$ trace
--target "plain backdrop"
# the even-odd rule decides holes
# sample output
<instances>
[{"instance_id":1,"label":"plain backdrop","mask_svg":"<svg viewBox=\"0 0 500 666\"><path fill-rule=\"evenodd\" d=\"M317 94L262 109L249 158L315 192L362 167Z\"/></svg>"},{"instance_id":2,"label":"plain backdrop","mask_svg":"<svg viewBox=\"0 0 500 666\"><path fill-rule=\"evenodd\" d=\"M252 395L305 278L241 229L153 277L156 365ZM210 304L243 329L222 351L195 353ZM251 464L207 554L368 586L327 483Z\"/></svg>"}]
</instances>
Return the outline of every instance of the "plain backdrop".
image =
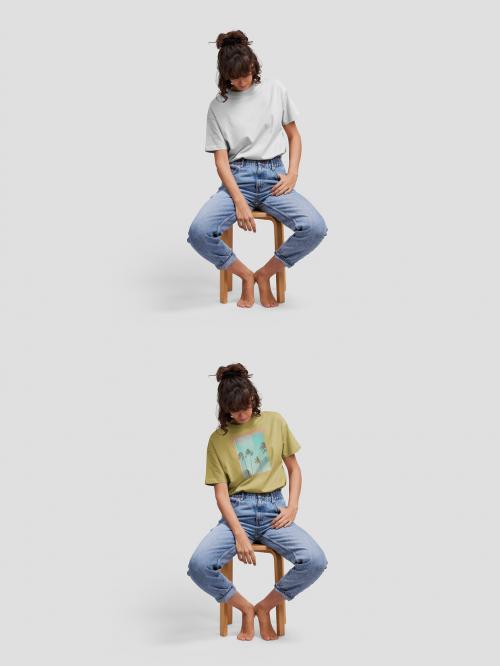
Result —
<instances>
[{"instance_id":1,"label":"plain backdrop","mask_svg":"<svg viewBox=\"0 0 500 666\"><path fill-rule=\"evenodd\" d=\"M498 664L499 594L499 353L499 172L498 9L495 2L396 2L272 3L115 1L57 2L3 2L0 17L1 336L1 654L5 664L134 664L255 663L257 659L293 664L327 659L343 665ZM246 32L260 60L264 76L282 79L299 109L303 152L296 188L323 213L330 231L318 250L288 271L287 301L277 309L243 309L218 303L218 273L185 242L190 221L220 183L211 154L204 152L206 110L216 90L216 35L236 28ZM204 485L206 442L216 423L216 368L236 360L250 368L266 409L281 411L301 444L302 492L297 520L323 547L330 563L320 580L287 604L286 636L274 642L254 641L237 641L239 611L226 639L218 636L218 604L187 577L187 562L194 548L220 517L211 487ZM255 603L272 587L271 557L259 556L257 568L235 561L235 583ZM271 228L262 221L256 235L234 231L238 255L256 269L272 254Z\"/></svg>"}]
</instances>

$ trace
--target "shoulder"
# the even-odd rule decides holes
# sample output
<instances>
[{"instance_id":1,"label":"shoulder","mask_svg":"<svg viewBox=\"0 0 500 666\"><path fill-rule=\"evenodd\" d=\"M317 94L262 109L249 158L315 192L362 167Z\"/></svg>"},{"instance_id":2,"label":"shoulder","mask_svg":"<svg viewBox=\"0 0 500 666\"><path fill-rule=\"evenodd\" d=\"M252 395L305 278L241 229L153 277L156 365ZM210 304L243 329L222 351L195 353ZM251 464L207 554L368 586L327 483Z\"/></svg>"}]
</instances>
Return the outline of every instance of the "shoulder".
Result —
<instances>
[{"instance_id":1,"label":"shoulder","mask_svg":"<svg viewBox=\"0 0 500 666\"><path fill-rule=\"evenodd\" d=\"M272 82L273 86L281 92L286 92L286 86L281 79L272 79Z\"/></svg>"},{"instance_id":2,"label":"shoulder","mask_svg":"<svg viewBox=\"0 0 500 666\"><path fill-rule=\"evenodd\" d=\"M225 436L225 434L222 428L218 427L211 433L209 438L208 443L209 446L214 445L216 445L219 440Z\"/></svg>"},{"instance_id":3,"label":"shoulder","mask_svg":"<svg viewBox=\"0 0 500 666\"><path fill-rule=\"evenodd\" d=\"M282 415L278 412L274 411L262 411L261 414L265 419L272 422L282 423L286 422Z\"/></svg>"},{"instance_id":4,"label":"shoulder","mask_svg":"<svg viewBox=\"0 0 500 666\"><path fill-rule=\"evenodd\" d=\"M222 108L226 107L230 100L230 96L226 99L222 96L220 92L217 92L215 96L213 97L209 103L207 113L214 112Z\"/></svg>"}]
</instances>

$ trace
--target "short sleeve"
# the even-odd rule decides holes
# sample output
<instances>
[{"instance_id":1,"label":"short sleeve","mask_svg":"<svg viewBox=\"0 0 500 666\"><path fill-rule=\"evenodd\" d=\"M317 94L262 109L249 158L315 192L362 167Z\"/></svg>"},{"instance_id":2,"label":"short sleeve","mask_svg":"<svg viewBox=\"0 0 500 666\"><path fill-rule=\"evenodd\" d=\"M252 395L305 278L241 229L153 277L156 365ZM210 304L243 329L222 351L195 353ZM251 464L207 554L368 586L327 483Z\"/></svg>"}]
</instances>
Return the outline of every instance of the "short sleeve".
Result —
<instances>
[{"instance_id":1,"label":"short sleeve","mask_svg":"<svg viewBox=\"0 0 500 666\"><path fill-rule=\"evenodd\" d=\"M301 115L296 105L290 96L287 89L282 82L278 81L278 84L281 90L282 102L282 125L285 125L296 120Z\"/></svg>"},{"instance_id":2,"label":"short sleeve","mask_svg":"<svg viewBox=\"0 0 500 666\"><path fill-rule=\"evenodd\" d=\"M212 108L210 106L207 113L206 126L206 131L205 152L214 152L215 150L228 149L228 147L224 138L219 124Z\"/></svg>"},{"instance_id":3,"label":"short sleeve","mask_svg":"<svg viewBox=\"0 0 500 666\"><path fill-rule=\"evenodd\" d=\"M228 481L218 456L212 439L210 438L208 443L206 455L206 462L205 485L213 485L217 483L227 483Z\"/></svg>"},{"instance_id":4,"label":"short sleeve","mask_svg":"<svg viewBox=\"0 0 500 666\"><path fill-rule=\"evenodd\" d=\"M281 417L282 425L282 439L283 443L282 456L283 459L295 453L301 449L301 446L291 431L287 423L283 417Z\"/></svg>"}]
</instances>

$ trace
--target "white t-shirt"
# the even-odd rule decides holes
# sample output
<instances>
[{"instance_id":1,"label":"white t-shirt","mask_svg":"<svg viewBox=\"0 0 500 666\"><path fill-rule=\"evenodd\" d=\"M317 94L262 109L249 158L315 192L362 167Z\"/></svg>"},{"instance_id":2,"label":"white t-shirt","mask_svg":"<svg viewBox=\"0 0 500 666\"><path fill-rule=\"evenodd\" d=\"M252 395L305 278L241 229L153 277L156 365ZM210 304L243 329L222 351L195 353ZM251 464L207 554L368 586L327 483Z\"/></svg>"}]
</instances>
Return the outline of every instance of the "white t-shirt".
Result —
<instances>
[{"instance_id":1,"label":"white t-shirt","mask_svg":"<svg viewBox=\"0 0 500 666\"><path fill-rule=\"evenodd\" d=\"M262 79L260 84L253 82L249 88L243 91L227 90L228 98L225 102L220 92L210 103L207 114L207 119L205 152L213 152L219 149L227 149L229 162L243 157L248 159L257 160L269 159L287 152L288 140L282 126L295 120L300 114L282 82L274 79Z\"/></svg>"}]
</instances>

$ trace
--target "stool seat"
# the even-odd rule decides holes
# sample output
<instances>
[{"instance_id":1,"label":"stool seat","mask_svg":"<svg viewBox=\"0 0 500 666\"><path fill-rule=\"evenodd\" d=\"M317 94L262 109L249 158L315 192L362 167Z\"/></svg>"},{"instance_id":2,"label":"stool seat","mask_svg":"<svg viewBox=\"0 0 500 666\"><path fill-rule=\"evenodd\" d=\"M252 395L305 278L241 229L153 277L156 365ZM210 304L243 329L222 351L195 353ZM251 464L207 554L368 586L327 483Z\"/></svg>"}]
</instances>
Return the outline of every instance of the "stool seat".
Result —
<instances>
[{"instance_id":1,"label":"stool seat","mask_svg":"<svg viewBox=\"0 0 500 666\"><path fill-rule=\"evenodd\" d=\"M251 214L255 220L268 220L272 222L274 227L275 252L284 242L284 225L269 213L253 209ZM228 303L228 292L232 290L232 272L223 269L219 271L220 273L220 302L224 304ZM286 279L285 272L285 266L281 270L276 273L276 298L279 303L285 302ZM221 238L232 250L233 246L233 224L222 233Z\"/></svg>"},{"instance_id":2,"label":"stool seat","mask_svg":"<svg viewBox=\"0 0 500 666\"><path fill-rule=\"evenodd\" d=\"M274 578L276 583L281 579L284 574L284 557L272 548L258 542L251 544L255 553L266 553L272 555L274 559ZM225 602L219 603L220 609L220 636L228 636L228 625L232 623L233 618L232 614L233 608L229 603ZM284 599L275 607L276 613L276 631L279 636L285 635L286 612L286 600ZM233 558L232 558L219 570L233 583Z\"/></svg>"}]
</instances>

